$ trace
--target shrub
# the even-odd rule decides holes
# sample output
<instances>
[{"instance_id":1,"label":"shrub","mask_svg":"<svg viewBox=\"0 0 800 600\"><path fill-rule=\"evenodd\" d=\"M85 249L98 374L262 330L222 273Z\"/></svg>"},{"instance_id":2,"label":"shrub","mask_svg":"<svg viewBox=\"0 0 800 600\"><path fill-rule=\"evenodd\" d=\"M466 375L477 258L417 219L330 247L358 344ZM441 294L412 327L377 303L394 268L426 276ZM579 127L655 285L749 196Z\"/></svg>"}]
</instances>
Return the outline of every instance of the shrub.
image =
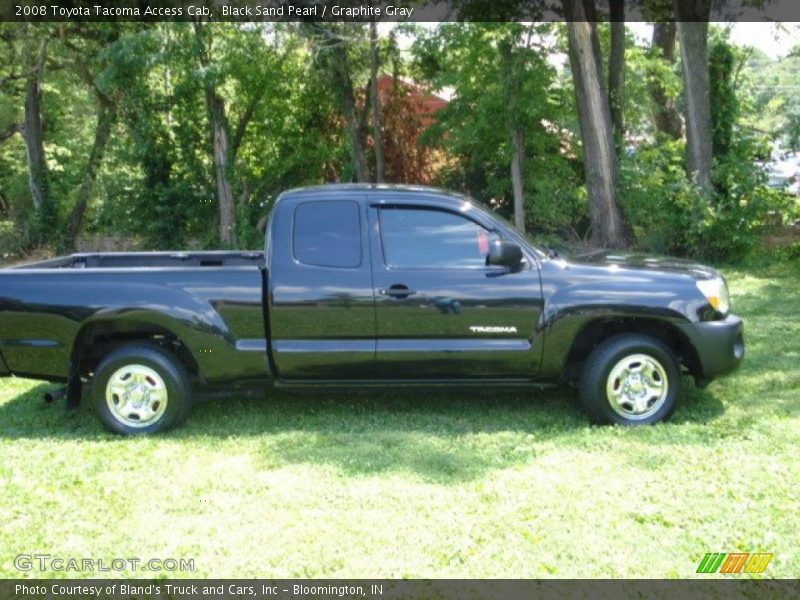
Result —
<instances>
[{"instance_id":1,"label":"shrub","mask_svg":"<svg viewBox=\"0 0 800 600\"><path fill-rule=\"evenodd\" d=\"M687 246L687 231L691 225L692 207L698 203L697 193L685 176L683 162L683 143L666 141L660 146L643 146L622 157L620 164L620 177L618 199L626 221L630 225L634 244L637 248L657 253L685 255L689 253Z\"/></svg>"},{"instance_id":2,"label":"shrub","mask_svg":"<svg viewBox=\"0 0 800 600\"><path fill-rule=\"evenodd\" d=\"M784 193L766 187L764 174L752 159L759 147L758 141L737 140L727 155L716 160L714 167L714 190L711 199L705 199L685 174L682 142L665 142L658 146L644 146L622 159L620 167L620 188L619 200L626 219L631 226L634 245L645 250L722 261L740 259L755 247L769 215L791 215L790 200Z\"/></svg>"},{"instance_id":3,"label":"shrub","mask_svg":"<svg viewBox=\"0 0 800 600\"><path fill-rule=\"evenodd\" d=\"M11 257L19 252L21 245L20 236L14 221L0 221L0 259L7 260Z\"/></svg>"},{"instance_id":4,"label":"shrub","mask_svg":"<svg viewBox=\"0 0 800 600\"><path fill-rule=\"evenodd\" d=\"M770 215L775 214L779 216L788 214L790 198L782 192L767 187L763 171L753 163L750 144L740 142L729 154L715 161L714 176L715 193L710 203L701 203L703 210L699 212L699 218L693 221L690 236L693 254L717 260L737 260L749 253L756 245Z\"/></svg>"}]
</instances>

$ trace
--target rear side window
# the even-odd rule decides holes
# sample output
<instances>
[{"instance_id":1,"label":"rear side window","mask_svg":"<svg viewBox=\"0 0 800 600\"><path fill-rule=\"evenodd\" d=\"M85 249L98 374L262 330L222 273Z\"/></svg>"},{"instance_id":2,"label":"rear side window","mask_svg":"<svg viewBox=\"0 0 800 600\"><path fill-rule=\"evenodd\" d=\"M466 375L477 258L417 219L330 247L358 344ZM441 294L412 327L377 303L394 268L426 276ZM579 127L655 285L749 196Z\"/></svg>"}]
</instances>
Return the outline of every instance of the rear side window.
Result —
<instances>
[{"instance_id":1,"label":"rear side window","mask_svg":"<svg viewBox=\"0 0 800 600\"><path fill-rule=\"evenodd\" d=\"M411 208L381 208L380 213L380 223L385 262L387 266L395 268L477 268L486 266L490 242L497 239L497 235L488 231L474 222L462 216L443 211Z\"/></svg>"},{"instance_id":2,"label":"rear side window","mask_svg":"<svg viewBox=\"0 0 800 600\"><path fill-rule=\"evenodd\" d=\"M361 232L359 208L358 203L353 201L317 201L301 203L297 206L294 214L293 253L296 260L307 265L344 268L355 268L361 265Z\"/></svg>"}]
</instances>

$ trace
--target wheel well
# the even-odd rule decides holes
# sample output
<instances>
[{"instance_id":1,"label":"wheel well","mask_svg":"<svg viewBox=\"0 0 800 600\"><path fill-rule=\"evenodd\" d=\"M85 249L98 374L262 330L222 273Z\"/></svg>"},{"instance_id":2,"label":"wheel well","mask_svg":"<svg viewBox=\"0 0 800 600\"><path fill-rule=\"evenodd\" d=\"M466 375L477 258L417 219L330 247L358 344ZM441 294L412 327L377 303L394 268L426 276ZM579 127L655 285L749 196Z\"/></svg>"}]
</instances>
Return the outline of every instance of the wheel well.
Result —
<instances>
[{"instance_id":1,"label":"wheel well","mask_svg":"<svg viewBox=\"0 0 800 600\"><path fill-rule=\"evenodd\" d=\"M569 381L579 380L583 364L590 354L599 344L612 337L620 334L631 333L647 335L660 341L672 351L679 363L690 373L696 377L700 370L699 358L693 346L681 331L671 324L657 319L633 318L613 318L596 320L589 323L576 335L567 357L564 369L564 378Z\"/></svg>"},{"instance_id":2,"label":"wheel well","mask_svg":"<svg viewBox=\"0 0 800 600\"><path fill-rule=\"evenodd\" d=\"M177 358L193 379L199 377L199 368L192 354L182 341L171 331L146 322L130 321L110 321L91 324L82 329L74 343L72 354L72 367L82 377L91 375L102 359L119 346L132 343L143 342L156 345Z\"/></svg>"}]
</instances>

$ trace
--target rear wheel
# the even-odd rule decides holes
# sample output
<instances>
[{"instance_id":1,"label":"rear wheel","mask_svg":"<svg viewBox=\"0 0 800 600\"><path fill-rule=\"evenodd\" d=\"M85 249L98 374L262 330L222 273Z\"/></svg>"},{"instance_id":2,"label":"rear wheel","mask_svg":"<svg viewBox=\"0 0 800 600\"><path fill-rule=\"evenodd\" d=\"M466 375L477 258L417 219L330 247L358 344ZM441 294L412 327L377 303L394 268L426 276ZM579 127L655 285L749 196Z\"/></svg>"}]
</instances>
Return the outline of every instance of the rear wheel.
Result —
<instances>
[{"instance_id":1,"label":"rear wheel","mask_svg":"<svg viewBox=\"0 0 800 600\"><path fill-rule=\"evenodd\" d=\"M125 434L142 434L165 430L178 424L188 416L191 400L191 389L188 377L182 365L172 356L157 346L139 344L120 347L107 356L96 369L92 389L93 402L96 413L103 424L112 431Z\"/></svg>"},{"instance_id":2,"label":"rear wheel","mask_svg":"<svg viewBox=\"0 0 800 600\"><path fill-rule=\"evenodd\" d=\"M614 337L601 344L591 354L585 365L579 388L581 401L586 412L595 422L631 425L651 424L668 418L676 408L680 390L681 377L678 362L670 349L656 339L643 335L631 334Z\"/></svg>"}]
</instances>

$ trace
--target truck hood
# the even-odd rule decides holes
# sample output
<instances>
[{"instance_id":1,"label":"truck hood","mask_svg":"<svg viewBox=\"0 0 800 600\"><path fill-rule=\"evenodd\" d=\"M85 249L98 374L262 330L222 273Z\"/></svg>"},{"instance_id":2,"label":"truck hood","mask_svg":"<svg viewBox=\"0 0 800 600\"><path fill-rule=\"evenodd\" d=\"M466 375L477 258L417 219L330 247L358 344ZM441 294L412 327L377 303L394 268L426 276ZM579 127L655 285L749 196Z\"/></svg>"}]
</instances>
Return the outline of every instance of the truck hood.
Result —
<instances>
[{"instance_id":1,"label":"truck hood","mask_svg":"<svg viewBox=\"0 0 800 600\"><path fill-rule=\"evenodd\" d=\"M571 263L576 264L603 267L610 267L615 265L619 268L662 272L686 275L699 280L719 277L720 273L711 267L684 259L640 253L623 252L611 250L598 250L590 252L569 256L566 260Z\"/></svg>"}]
</instances>

